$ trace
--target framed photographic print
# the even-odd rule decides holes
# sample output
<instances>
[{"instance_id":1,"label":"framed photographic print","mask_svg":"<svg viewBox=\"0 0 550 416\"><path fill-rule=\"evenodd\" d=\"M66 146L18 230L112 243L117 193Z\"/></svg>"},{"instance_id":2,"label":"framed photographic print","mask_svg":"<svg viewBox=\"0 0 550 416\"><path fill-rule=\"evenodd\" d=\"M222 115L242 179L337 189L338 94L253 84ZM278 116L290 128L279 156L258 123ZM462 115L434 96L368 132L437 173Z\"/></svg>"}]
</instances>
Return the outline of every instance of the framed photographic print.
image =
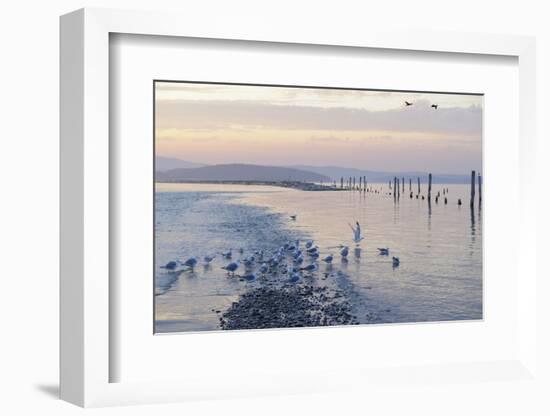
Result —
<instances>
[{"instance_id":1,"label":"framed photographic print","mask_svg":"<svg viewBox=\"0 0 550 416\"><path fill-rule=\"evenodd\" d=\"M155 81L155 333L272 328L482 319L482 95L237 84Z\"/></svg>"},{"instance_id":2,"label":"framed photographic print","mask_svg":"<svg viewBox=\"0 0 550 416\"><path fill-rule=\"evenodd\" d=\"M188 15L85 9L61 17L61 398L84 407L356 389L378 391L380 382L407 385L432 381L526 380L535 369L536 272L530 247L535 243L532 191L534 123L534 64L534 42L531 38L469 34L398 32L370 29L328 35L323 27L313 25L310 31L251 22L236 31L227 20L205 27Z\"/></svg>"}]
</instances>

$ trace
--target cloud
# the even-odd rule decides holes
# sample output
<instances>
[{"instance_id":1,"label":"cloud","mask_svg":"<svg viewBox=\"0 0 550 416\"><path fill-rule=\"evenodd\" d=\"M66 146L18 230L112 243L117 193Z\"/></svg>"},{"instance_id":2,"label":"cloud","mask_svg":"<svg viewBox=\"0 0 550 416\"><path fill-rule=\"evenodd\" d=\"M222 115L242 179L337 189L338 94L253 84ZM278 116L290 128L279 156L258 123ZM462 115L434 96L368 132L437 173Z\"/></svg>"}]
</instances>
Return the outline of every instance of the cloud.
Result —
<instances>
[{"instance_id":1,"label":"cloud","mask_svg":"<svg viewBox=\"0 0 550 416\"><path fill-rule=\"evenodd\" d=\"M436 110L432 109L428 101L418 101L412 106L379 111L372 111L364 109L336 107L327 108L310 106L284 105L274 105L267 102L240 101L160 100L156 102L157 125L158 129L226 129L233 125L254 129L263 128L277 130L320 130L335 131L370 130L394 132L418 132L481 137L482 127L482 110L480 106L440 108Z\"/></svg>"}]
</instances>

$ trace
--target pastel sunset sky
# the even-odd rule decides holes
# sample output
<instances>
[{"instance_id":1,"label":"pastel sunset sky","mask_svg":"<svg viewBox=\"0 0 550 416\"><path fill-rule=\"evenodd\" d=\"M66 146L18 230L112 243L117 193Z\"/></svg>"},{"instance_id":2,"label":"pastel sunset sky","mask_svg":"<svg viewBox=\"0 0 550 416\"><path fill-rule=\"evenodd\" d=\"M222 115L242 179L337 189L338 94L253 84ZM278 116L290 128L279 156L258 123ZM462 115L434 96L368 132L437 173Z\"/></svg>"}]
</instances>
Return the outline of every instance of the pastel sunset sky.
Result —
<instances>
[{"instance_id":1,"label":"pastel sunset sky","mask_svg":"<svg viewBox=\"0 0 550 416\"><path fill-rule=\"evenodd\" d=\"M156 104L156 154L204 164L245 163L276 166L297 165L336 166L383 171L425 171L462 174L481 169L482 151L482 116L483 96L474 95L439 94L352 90L161 82L155 82ZM438 104L438 110L431 108L431 104ZM412 106L405 106L405 101L413 102Z\"/></svg>"}]
</instances>

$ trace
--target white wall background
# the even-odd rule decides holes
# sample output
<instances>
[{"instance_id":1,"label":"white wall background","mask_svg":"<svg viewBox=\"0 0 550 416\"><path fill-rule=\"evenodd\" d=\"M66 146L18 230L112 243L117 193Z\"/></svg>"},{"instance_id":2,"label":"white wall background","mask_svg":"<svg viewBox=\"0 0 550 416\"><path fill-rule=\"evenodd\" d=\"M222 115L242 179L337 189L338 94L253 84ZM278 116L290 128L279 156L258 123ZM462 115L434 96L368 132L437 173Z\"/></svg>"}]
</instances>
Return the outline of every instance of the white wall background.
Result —
<instances>
[{"instance_id":1,"label":"white wall background","mask_svg":"<svg viewBox=\"0 0 550 416\"><path fill-rule=\"evenodd\" d=\"M541 179L548 179L550 129L547 120L550 110L550 28L546 1L463 0L450 2L441 0L335 1L241 1L97 0L80 1L58 0L3 1L0 13L0 168L1 187L0 212L0 278L3 283L0 290L1 341L0 346L0 413L8 415L25 414L76 414L83 410L57 400L58 364L58 16L83 6L171 10L194 14L207 25L212 13L223 15L239 24L239 19L268 18L286 25L301 25L305 31L309 24L324 24L329 32L345 25L380 25L445 30L536 35L538 44L538 82L539 184L541 191L539 209L539 227L540 273L550 277L549 267L542 262L548 242L547 190ZM366 390L361 397L343 392L321 396L271 398L93 410L97 414L224 414L357 414L445 414L449 415L488 414L550 414L550 405L546 399L550 385L487 383L481 386L464 384L424 386L412 389L394 386L373 397ZM549 331L550 307L542 302L539 307L546 318L539 323L541 343L540 366L548 371ZM537 291L550 295L550 283L542 282Z\"/></svg>"}]
</instances>

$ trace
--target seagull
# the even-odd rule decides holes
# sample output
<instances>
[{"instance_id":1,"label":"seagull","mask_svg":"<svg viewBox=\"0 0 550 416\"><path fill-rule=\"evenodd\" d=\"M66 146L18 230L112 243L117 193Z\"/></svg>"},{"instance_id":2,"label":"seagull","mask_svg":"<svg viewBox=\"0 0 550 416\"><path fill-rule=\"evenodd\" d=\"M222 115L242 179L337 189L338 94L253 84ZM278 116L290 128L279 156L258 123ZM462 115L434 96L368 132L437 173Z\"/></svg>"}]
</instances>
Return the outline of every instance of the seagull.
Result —
<instances>
[{"instance_id":1,"label":"seagull","mask_svg":"<svg viewBox=\"0 0 550 416\"><path fill-rule=\"evenodd\" d=\"M195 257L191 257L183 263L183 266L187 266L188 267L192 270L198 262L197 258Z\"/></svg>"},{"instance_id":2,"label":"seagull","mask_svg":"<svg viewBox=\"0 0 550 416\"><path fill-rule=\"evenodd\" d=\"M179 263L175 261L171 261L166 264L166 265L160 267L163 268L164 268L168 270L175 270L177 268L178 264Z\"/></svg>"},{"instance_id":3,"label":"seagull","mask_svg":"<svg viewBox=\"0 0 550 416\"><path fill-rule=\"evenodd\" d=\"M431 108L433 108L437 110L438 109L438 105L437 104L433 104L432 103Z\"/></svg>"},{"instance_id":4,"label":"seagull","mask_svg":"<svg viewBox=\"0 0 550 416\"><path fill-rule=\"evenodd\" d=\"M231 262L226 266L220 267L225 270L229 273L232 273L234 276L234 272L239 268L239 264L235 262Z\"/></svg>"},{"instance_id":5,"label":"seagull","mask_svg":"<svg viewBox=\"0 0 550 416\"><path fill-rule=\"evenodd\" d=\"M232 249L228 249L230 250L224 253L221 253L223 257L227 259L231 259L232 257Z\"/></svg>"},{"instance_id":6,"label":"seagull","mask_svg":"<svg viewBox=\"0 0 550 416\"><path fill-rule=\"evenodd\" d=\"M411 102L406 101L404 102L406 106L410 106L414 104Z\"/></svg>"},{"instance_id":7,"label":"seagull","mask_svg":"<svg viewBox=\"0 0 550 416\"><path fill-rule=\"evenodd\" d=\"M397 257L392 257L392 263L393 267L396 267L400 265L400 259Z\"/></svg>"},{"instance_id":8,"label":"seagull","mask_svg":"<svg viewBox=\"0 0 550 416\"><path fill-rule=\"evenodd\" d=\"M312 247L313 245L313 240L308 240L306 243L306 249L308 249Z\"/></svg>"},{"instance_id":9,"label":"seagull","mask_svg":"<svg viewBox=\"0 0 550 416\"><path fill-rule=\"evenodd\" d=\"M249 273L251 274L246 274L240 277L243 279L248 281L252 281L256 279L256 275L253 273Z\"/></svg>"},{"instance_id":10,"label":"seagull","mask_svg":"<svg viewBox=\"0 0 550 416\"><path fill-rule=\"evenodd\" d=\"M378 248L379 254L379 255L383 255L385 256L389 255L389 248Z\"/></svg>"},{"instance_id":11,"label":"seagull","mask_svg":"<svg viewBox=\"0 0 550 416\"><path fill-rule=\"evenodd\" d=\"M313 272L317 270L318 268L317 264L313 263L309 265L301 268L299 269L301 270Z\"/></svg>"},{"instance_id":12,"label":"seagull","mask_svg":"<svg viewBox=\"0 0 550 416\"><path fill-rule=\"evenodd\" d=\"M303 256L301 256L297 257L294 261L294 263L298 265L302 264L304 260Z\"/></svg>"},{"instance_id":13,"label":"seagull","mask_svg":"<svg viewBox=\"0 0 550 416\"><path fill-rule=\"evenodd\" d=\"M288 282L293 283L295 283L299 281L301 276L298 272L293 272L288 280Z\"/></svg>"},{"instance_id":14,"label":"seagull","mask_svg":"<svg viewBox=\"0 0 550 416\"><path fill-rule=\"evenodd\" d=\"M340 252L340 255L343 257L347 257L349 253L349 248L346 246L344 246Z\"/></svg>"},{"instance_id":15,"label":"seagull","mask_svg":"<svg viewBox=\"0 0 550 416\"><path fill-rule=\"evenodd\" d=\"M324 258L323 261L327 263L327 264L331 264L333 260L333 256L331 253L330 255Z\"/></svg>"},{"instance_id":16,"label":"seagull","mask_svg":"<svg viewBox=\"0 0 550 416\"><path fill-rule=\"evenodd\" d=\"M243 264L244 262L245 267L251 267L254 263L254 257L250 257L242 260Z\"/></svg>"},{"instance_id":17,"label":"seagull","mask_svg":"<svg viewBox=\"0 0 550 416\"><path fill-rule=\"evenodd\" d=\"M207 255L203 257L203 260L205 264L210 264L213 260L215 257L215 255L211 256L212 255Z\"/></svg>"},{"instance_id":18,"label":"seagull","mask_svg":"<svg viewBox=\"0 0 550 416\"><path fill-rule=\"evenodd\" d=\"M310 254L314 253L318 251L318 247L317 246L309 248L306 250L308 254Z\"/></svg>"},{"instance_id":19,"label":"seagull","mask_svg":"<svg viewBox=\"0 0 550 416\"><path fill-rule=\"evenodd\" d=\"M358 221L356 221L356 226L355 228L348 223L348 224L352 230L354 235L353 240L357 245L363 238L361 235L361 229Z\"/></svg>"},{"instance_id":20,"label":"seagull","mask_svg":"<svg viewBox=\"0 0 550 416\"><path fill-rule=\"evenodd\" d=\"M263 263L260 268L259 271L262 275L263 274L267 273L269 269L266 263Z\"/></svg>"},{"instance_id":21,"label":"seagull","mask_svg":"<svg viewBox=\"0 0 550 416\"><path fill-rule=\"evenodd\" d=\"M320 258L319 257L320 255L318 251L314 251L316 252L310 253L310 257L314 259Z\"/></svg>"},{"instance_id":22,"label":"seagull","mask_svg":"<svg viewBox=\"0 0 550 416\"><path fill-rule=\"evenodd\" d=\"M295 213L294 215L290 215L291 220L295 221L297 219L297 215Z\"/></svg>"}]
</instances>

